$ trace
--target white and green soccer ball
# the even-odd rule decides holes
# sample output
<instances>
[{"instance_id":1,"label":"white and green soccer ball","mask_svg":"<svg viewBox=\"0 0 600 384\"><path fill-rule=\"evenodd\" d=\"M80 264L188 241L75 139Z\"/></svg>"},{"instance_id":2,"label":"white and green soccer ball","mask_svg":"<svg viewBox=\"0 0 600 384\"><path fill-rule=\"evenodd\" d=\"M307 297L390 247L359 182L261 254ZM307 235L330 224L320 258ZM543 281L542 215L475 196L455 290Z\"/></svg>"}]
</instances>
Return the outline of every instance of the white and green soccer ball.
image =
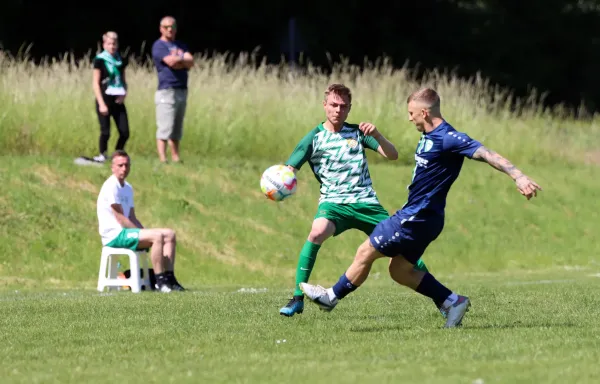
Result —
<instances>
[{"instance_id":1,"label":"white and green soccer ball","mask_svg":"<svg viewBox=\"0 0 600 384\"><path fill-rule=\"evenodd\" d=\"M260 182L261 189L267 198L274 201L281 201L291 196L296 192L297 180L293 171L284 165L273 165L263 172Z\"/></svg>"}]
</instances>

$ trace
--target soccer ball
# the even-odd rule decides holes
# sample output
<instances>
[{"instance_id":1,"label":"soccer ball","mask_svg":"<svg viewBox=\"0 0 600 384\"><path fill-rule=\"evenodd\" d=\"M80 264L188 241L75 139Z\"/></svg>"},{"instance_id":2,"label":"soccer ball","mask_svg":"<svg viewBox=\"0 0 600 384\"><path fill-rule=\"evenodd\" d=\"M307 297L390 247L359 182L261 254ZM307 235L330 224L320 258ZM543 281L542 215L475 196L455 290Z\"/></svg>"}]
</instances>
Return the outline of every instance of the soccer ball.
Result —
<instances>
[{"instance_id":1,"label":"soccer ball","mask_svg":"<svg viewBox=\"0 0 600 384\"><path fill-rule=\"evenodd\" d=\"M276 201L281 201L291 196L296 192L297 180L294 172L284 165L274 165L265 170L261 177L260 184L262 191L268 199Z\"/></svg>"}]
</instances>

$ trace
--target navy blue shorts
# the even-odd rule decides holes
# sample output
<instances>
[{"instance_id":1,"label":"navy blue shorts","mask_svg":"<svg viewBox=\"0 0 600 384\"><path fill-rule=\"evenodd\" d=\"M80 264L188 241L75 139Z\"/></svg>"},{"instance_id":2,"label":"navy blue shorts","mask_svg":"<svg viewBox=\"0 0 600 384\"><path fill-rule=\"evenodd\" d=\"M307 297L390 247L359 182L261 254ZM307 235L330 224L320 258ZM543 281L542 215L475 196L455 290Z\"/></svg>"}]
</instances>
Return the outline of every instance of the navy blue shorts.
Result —
<instances>
[{"instance_id":1,"label":"navy blue shorts","mask_svg":"<svg viewBox=\"0 0 600 384\"><path fill-rule=\"evenodd\" d=\"M402 256L414 265L423 254L430 243L436 239L442 231L444 224L444 217L438 214L426 213L420 213L410 216L398 211L397 213L378 224L370 235L370 243L382 254L389 257Z\"/></svg>"}]
</instances>

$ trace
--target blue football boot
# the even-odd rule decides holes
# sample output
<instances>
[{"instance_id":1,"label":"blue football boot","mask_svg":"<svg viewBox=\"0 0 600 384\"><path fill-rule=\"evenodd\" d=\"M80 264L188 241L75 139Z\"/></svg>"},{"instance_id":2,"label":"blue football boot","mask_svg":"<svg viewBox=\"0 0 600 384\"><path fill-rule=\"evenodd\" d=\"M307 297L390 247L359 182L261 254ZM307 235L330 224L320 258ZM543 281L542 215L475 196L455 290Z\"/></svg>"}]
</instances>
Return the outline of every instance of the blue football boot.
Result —
<instances>
[{"instance_id":1,"label":"blue football boot","mask_svg":"<svg viewBox=\"0 0 600 384\"><path fill-rule=\"evenodd\" d=\"M280 309L280 315L288 317L292 317L295 314L300 314L303 312L304 306L303 296L294 296L285 306Z\"/></svg>"}]
</instances>

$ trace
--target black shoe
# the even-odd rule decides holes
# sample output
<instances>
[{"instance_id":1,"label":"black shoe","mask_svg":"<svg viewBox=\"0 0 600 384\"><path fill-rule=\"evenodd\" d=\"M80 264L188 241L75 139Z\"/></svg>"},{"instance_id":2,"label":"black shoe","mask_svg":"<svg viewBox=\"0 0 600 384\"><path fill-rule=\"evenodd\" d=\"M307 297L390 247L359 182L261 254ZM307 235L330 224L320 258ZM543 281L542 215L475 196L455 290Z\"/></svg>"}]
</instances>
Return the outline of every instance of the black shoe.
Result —
<instances>
[{"instance_id":1,"label":"black shoe","mask_svg":"<svg viewBox=\"0 0 600 384\"><path fill-rule=\"evenodd\" d=\"M171 286L173 291L185 291L187 290L176 281Z\"/></svg>"},{"instance_id":2,"label":"black shoe","mask_svg":"<svg viewBox=\"0 0 600 384\"><path fill-rule=\"evenodd\" d=\"M170 275L169 278L169 283L171 287L172 290L177 291L185 291L185 289L177 280L174 275Z\"/></svg>"},{"instance_id":3,"label":"black shoe","mask_svg":"<svg viewBox=\"0 0 600 384\"><path fill-rule=\"evenodd\" d=\"M159 283L155 284L155 290L160 292L167 293L171 292L173 289L171 285L172 284L164 283Z\"/></svg>"}]
</instances>

